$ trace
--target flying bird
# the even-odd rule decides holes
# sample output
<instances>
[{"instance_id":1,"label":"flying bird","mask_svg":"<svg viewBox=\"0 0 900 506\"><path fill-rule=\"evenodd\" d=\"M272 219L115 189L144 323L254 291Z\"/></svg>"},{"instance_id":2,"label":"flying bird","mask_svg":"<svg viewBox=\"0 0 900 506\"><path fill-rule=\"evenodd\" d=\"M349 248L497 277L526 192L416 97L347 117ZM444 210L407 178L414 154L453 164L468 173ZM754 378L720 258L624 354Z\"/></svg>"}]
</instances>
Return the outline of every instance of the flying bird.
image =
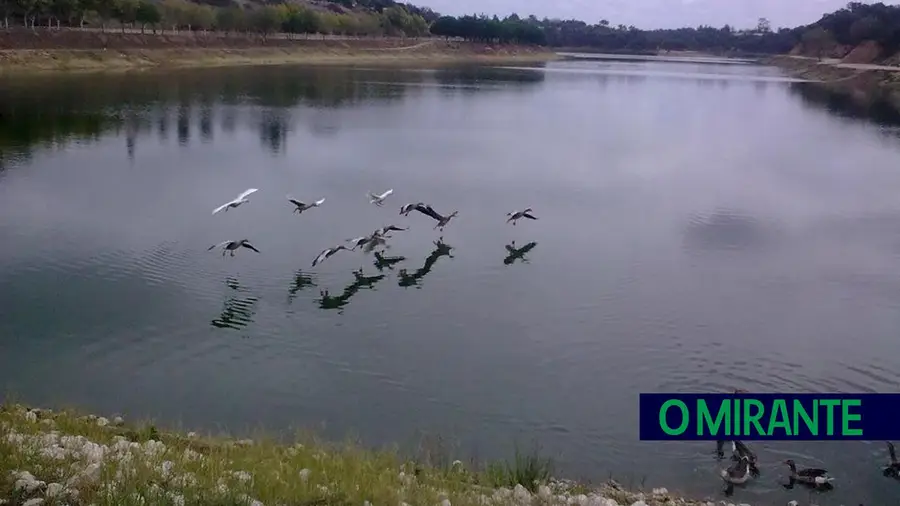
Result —
<instances>
[{"instance_id":1,"label":"flying bird","mask_svg":"<svg viewBox=\"0 0 900 506\"><path fill-rule=\"evenodd\" d=\"M454 211L450 215L444 216L434 210L430 205L426 205L422 203L418 203L408 209L406 205L401 209L401 213L407 214L413 210L415 210L432 218L438 222L433 229L443 229L449 222L454 217L458 215L458 211Z\"/></svg>"},{"instance_id":2,"label":"flying bird","mask_svg":"<svg viewBox=\"0 0 900 506\"><path fill-rule=\"evenodd\" d=\"M371 192L367 195L370 197L370 202L378 206L382 206L386 198L393 193L393 189L389 189L380 195L377 195Z\"/></svg>"},{"instance_id":3,"label":"flying bird","mask_svg":"<svg viewBox=\"0 0 900 506\"><path fill-rule=\"evenodd\" d=\"M387 234L393 231L406 231L410 227L402 228L393 225L389 225L379 229L377 232L380 236L385 237L391 237L387 235Z\"/></svg>"},{"instance_id":4,"label":"flying bird","mask_svg":"<svg viewBox=\"0 0 900 506\"><path fill-rule=\"evenodd\" d=\"M327 248L320 253L314 260L312 263L313 267L332 256L339 251L342 250L350 251L351 250L343 245L340 245L328 248Z\"/></svg>"},{"instance_id":5,"label":"flying bird","mask_svg":"<svg viewBox=\"0 0 900 506\"><path fill-rule=\"evenodd\" d=\"M348 242L354 245L350 250L352 251L359 247L363 246L373 241L377 240L381 237L380 230L377 230L371 234L367 236L362 236L355 238L346 240Z\"/></svg>"},{"instance_id":6,"label":"flying bird","mask_svg":"<svg viewBox=\"0 0 900 506\"><path fill-rule=\"evenodd\" d=\"M223 257L229 250L232 257L235 255L235 252L238 248L243 247L250 249L258 253L261 253L253 245L249 243L247 239L243 239L235 242L235 240L224 241L218 244L215 244L209 247L208 250L209 251L220 246L223 250Z\"/></svg>"},{"instance_id":7,"label":"flying bird","mask_svg":"<svg viewBox=\"0 0 900 506\"><path fill-rule=\"evenodd\" d=\"M288 199L295 207L293 212L297 213L301 213L305 211L314 207L317 207L323 204L325 200L325 197L310 204L307 204L298 200L292 198L288 195Z\"/></svg>"},{"instance_id":8,"label":"flying bird","mask_svg":"<svg viewBox=\"0 0 900 506\"><path fill-rule=\"evenodd\" d=\"M250 201L247 197L253 193L259 190L255 188L251 188L246 190L240 194L234 199L218 207L212 211L213 216L214 215L222 211L226 211L230 208L236 208L241 205Z\"/></svg>"},{"instance_id":9,"label":"flying bird","mask_svg":"<svg viewBox=\"0 0 900 506\"><path fill-rule=\"evenodd\" d=\"M508 218L507 222L508 224L511 220L514 226L518 222L516 221L522 218L525 218L533 220L537 220L537 218L531 214L533 210L530 208L524 209L526 210L507 213Z\"/></svg>"},{"instance_id":10,"label":"flying bird","mask_svg":"<svg viewBox=\"0 0 900 506\"><path fill-rule=\"evenodd\" d=\"M406 204L401 207L399 214L406 216L413 210L421 206L422 208L426 207L424 203L419 202L414 204L412 203Z\"/></svg>"}]
</instances>

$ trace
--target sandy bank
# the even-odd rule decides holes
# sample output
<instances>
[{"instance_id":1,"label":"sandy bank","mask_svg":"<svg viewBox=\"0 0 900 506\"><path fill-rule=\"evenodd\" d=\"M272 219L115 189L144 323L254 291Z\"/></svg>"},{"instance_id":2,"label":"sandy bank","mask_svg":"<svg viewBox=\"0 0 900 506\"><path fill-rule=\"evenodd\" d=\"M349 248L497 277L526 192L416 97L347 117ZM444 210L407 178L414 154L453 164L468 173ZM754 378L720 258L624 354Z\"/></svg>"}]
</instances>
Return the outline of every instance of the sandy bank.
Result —
<instances>
[{"instance_id":1,"label":"sandy bank","mask_svg":"<svg viewBox=\"0 0 900 506\"><path fill-rule=\"evenodd\" d=\"M860 100L884 99L900 109L900 67L892 67L880 65L856 64L843 63L835 59L824 59L820 62L816 59L784 55L780 55L763 59L761 63L776 66L784 70L791 76L811 81L820 86L850 95Z\"/></svg>"},{"instance_id":2,"label":"sandy bank","mask_svg":"<svg viewBox=\"0 0 900 506\"><path fill-rule=\"evenodd\" d=\"M689 501L658 488L646 493L629 491L612 481L594 489L564 480L548 479L545 473L534 472L536 462L525 457L508 467L488 466L484 471L458 461L448 462L447 456L406 462L395 453L366 451L351 443L341 445L327 444L308 437L288 444L263 438L248 440L200 436L194 433L163 432L148 424L129 425L123 420L31 409L16 405L0 406L0 504L85 504L186 505L225 504L261 506L272 504L375 506L669 506L679 505L710 506L727 503ZM520 480L532 476L539 477L526 489Z\"/></svg>"},{"instance_id":3,"label":"sandy bank","mask_svg":"<svg viewBox=\"0 0 900 506\"><path fill-rule=\"evenodd\" d=\"M0 73L68 70L73 71L120 70L157 68L295 64L326 65L364 64L369 65L422 65L493 62L543 62L557 58L555 53L542 47L506 45L491 45L434 39L366 38L308 38L291 39L281 36L263 38L256 36L213 34L182 35L172 34L164 35L64 30L36 32L26 31L0 33Z\"/></svg>"}]
</instances>

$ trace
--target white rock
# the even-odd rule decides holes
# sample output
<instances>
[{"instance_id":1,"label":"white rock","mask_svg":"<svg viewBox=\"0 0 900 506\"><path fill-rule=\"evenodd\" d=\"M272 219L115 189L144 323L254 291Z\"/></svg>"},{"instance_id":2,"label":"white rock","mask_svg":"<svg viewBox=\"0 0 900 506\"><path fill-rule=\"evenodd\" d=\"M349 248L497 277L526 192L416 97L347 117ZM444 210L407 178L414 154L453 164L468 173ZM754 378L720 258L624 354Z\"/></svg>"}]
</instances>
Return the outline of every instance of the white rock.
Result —
<instances>
[{"instance_id":1,"label":"white rock","mask_svg":"<svg viewBox=\"0 0 900 506\"><path fill-rule=\"evenodd\" d=\"M109 424L109 420L107 418L103 417L99 417L96 421L97 425L103 427L107 426Z\"/></svg>"},{"instance_id":2,"label":"white rock","mask_svg":"<svg viewBox=\"0 0 900 506\"><path fill-rule=\"evenodd\" d=\"M198 435L196 432L188 432L187 434L187 438L191 439L195 439L199 436Z\"/></svg>"},{"instance_id":3,"label":"white rock","mask_svg":"<svg viewBox=\"0 0 900 506\"><path fill-rule=\"evenodd\" d=\"M538 487L538 496L544 499L546 499L550 497L552 493L549 487L550 486L542 485Z\"/></svg>"},{"instance_id":4,"label":"white rock","mask_svg":"<svg viewBox=\"0 0 900 506\"><path fill-rule=\"evenodd\" d=\"M63 492L64 488L61 484L57 483L51 483L47 485L47 489L45 495L48 498L52 498L58 496Z\"/></svg>"},{"instance_id":5,"label":"white rock","mask_svg":"<svg viewBox=\"0 0 900 506\"><path fill-rule=\"evenodd\" d=\"M305 484L308 480L309 476L311 472L309 469L305 468L301 469L298 473L300 480Z\"/></svg>"},{"instance_id":6,"label":"white rock","mask_svg":"<svg viewBox=\"0 0 900 506\"><path fill-rule=\"evenodd\" d=\"M39 506L44 503L44 499L42 498L34 498L28 500L24 502L22 506Z\"/></svg>"},{"instance_id":7,"label":"white rock","mask_svg":"<svg viewBox=\"0 0 900 506\"><path fill-rule=\"evenodd\" d=\"M445 498L441 501L440 505L443 506L451 506L451 502L446 498Z\"/></svg>"},{"instance_id":8,"label":"white rock","mask_svg":"<svg viewBox=\"0 0 900 506\"><path fill-rule=\"evenodd\" d=\"M652 494L655 495L663 495L668 494L668 490L666 488L662 487L663 488L653 488L652 490Z\"/></svg>"},{"instance_id":9,"label":"white rock","mask_svg":"<svg viewBox=\"0 0 900 506\"><path fill-rule=\"evenodd\" d=\"M117 416L113 418L113 424L117 426L120 426L124 424L124 420L121 416Z\"/></svg>"},{"instance_id":10,"label":"white rock","mask_svg":"<svg viewBox=\"0 0 900 506\"><path fill-rule=\"evenodd\" d=\"M232 473L235 478L242 482L247 482L251 481L252 477L253 476L249 473L245 471L236 471Z\"/></svg>"},{"instance_id":11,"label":"white rock","mask_svg":"<svg viewBox=\"0 0 900 506\"><path fill-rule=\"evenodd\" d=\"M640 500L635 502L630 506L647 506L647 505L643 500Z\"/></svg>"},{"instance_id":12,"label":"white rock","mask_svg":"<svg viewBox=\"0 0 900 506\"><path fill-rule=\"evenodd\" d=\"M29 411L24 414L26 420L30 422L37 422L37 415L34 411Z\"/></svg>"},{"instance_id":13,"label":"white rock","mask_svg":"<svg viewBox=\"0 0 900 506\"><path fill-rule=\"evenodd\" d=\"M531 494L524 486L520 484L516 484L513 490L513 495L514 499L521 503L526 503L530 502L531 498Z\"/></svg>"}]
</instances>

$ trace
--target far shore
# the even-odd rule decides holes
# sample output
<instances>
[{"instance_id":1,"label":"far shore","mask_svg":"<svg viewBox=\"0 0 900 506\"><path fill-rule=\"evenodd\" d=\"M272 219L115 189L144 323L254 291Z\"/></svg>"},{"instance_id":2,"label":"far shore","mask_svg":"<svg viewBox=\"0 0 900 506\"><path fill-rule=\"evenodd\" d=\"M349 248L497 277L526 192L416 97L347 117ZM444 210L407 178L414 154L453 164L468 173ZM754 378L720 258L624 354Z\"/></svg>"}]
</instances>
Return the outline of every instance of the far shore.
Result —
<instances>
[{"instance_id":1,"label":"far shore","mask_svg":"<svg viewBox=\"0 0 900 506\"><path fill-rule=\"evenodd\" d=\"M544 47L477 43L431 38L418 39L373 37L369 38L287 38L280 36L261 37L257 36L210 34L195 35L105 32L71 30L60 32L29 32L0 34L0 74L13 74L55 71L124 71L166 68L304 64L309 65L351 65L420 66L473 63L540 63L560 58L555 52Z\"/></svg>"}]
</instances>

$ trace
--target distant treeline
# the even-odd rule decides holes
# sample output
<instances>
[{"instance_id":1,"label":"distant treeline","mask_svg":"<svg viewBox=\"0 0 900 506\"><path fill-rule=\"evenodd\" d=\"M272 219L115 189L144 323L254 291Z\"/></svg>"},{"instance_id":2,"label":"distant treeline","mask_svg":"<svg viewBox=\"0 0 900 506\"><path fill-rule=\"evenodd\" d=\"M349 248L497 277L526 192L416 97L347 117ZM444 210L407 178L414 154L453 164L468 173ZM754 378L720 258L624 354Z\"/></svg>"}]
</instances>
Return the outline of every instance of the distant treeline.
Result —
<instances>
[{"instance_id":1,"label":"distant treeline","mask_svg":"<svg viewBox=\"0 0 900 506\"><path fill-rule=\"evenodd\" d=\"M900 6L853 2L811 24L794 28L773 29L768 19L760 18L756 26L748 29L737 29L731 26L646 30L602 20L595 25L575 20L543 19L513 15L503 18L482 15L442 16L430 9L391 0L249 0L239 4L233 0L40 0L1 0L0 4L7 28L11 19L29 26L84 26L86 22L104 27L114 20L122 26L138 26L142 28L270 33L274 32L371 36L439 36L484 42L506 42L617 51L695 50L700 51L758 53L784 53L801 43L810 52L838 44L855 45L866 40L875 40L891 53L900 48Z\"/></svg>"}]
</instances>

